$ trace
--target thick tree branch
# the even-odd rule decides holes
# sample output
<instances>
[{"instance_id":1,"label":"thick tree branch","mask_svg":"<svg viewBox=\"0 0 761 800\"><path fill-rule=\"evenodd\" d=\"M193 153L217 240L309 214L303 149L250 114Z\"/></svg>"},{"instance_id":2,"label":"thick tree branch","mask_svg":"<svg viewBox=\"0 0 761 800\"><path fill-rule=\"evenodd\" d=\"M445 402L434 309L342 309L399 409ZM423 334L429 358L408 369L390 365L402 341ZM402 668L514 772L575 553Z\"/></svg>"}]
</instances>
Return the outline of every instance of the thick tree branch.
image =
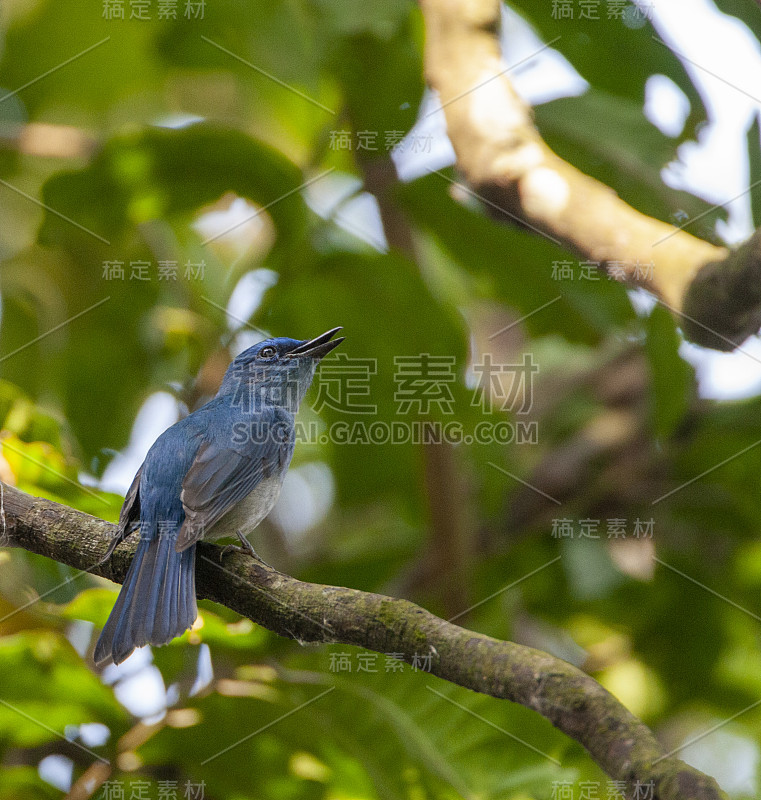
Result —
<instances>
[{"instance_id":1,"label":"thick tree branch","mask_svg":"<svg viewBox=\"0 0 761 800\"><path fill-rule=\"evenodd\" d=\"M699 344L716 349L728 351L759 330L759 310L761 306L761 229L722 261L710 263L701 269L687 288L683 303L683 328L688 338Z\"/></svg>"},{"instance_id":2,"label":"thick tree branch","mask_svg":"<svg viewBox=\"0 0 761 800\"><path fill-rule=\"evenodd\" d=\"M696 343L729 351L761 327L761 293L747 289L757 285L761 265L761 247L743 247L733 254L668 224L642 214L621 200L611 188L588 176L558 157L543 141L533 123L531 111L514 90L501 55L498 34L500 18L500 0L421 0L426 32L426 70L429 83L439 94L460 172L479 195L493 205L486 209L506 222L510 217L556 240L585 259L617 275L623 272L628 280L641 283L661 297L677 314L689 314L684 330ZM652 280L641 282L642 265L652 264ZM495 205L507 213L494 212Z\"/></svg>"},{"instance_id":3,"label":"thick tree branch","mask_svg":"<svg viewBox=\"0 0 761 800\"><path fill-rule=\"evenodd\" d=\"M667 757L652 733L596 681L568 663L537 650L472 632L443 620L408 601L352 589L301 582L238 553L226 556L222 567L219 548L201 544L197 568L197 596L218 602L282 636L310 642L339 642L385 653L397 653L408 662L432 654L431 672L441 678L482 693L516 702L536 711L583 746L612 779L625 781L630 798L634 796L636 781L655 784L654 800L718 800L725 797L715 782L672 756ZM0 535L4 544L37 553L78 569L87 570L102 557L115 526L91 516L1 484ZM128 542L118 548L110 562L89 571L120 583L124 579L135 545Z\"/></svg>"}]
</instances>

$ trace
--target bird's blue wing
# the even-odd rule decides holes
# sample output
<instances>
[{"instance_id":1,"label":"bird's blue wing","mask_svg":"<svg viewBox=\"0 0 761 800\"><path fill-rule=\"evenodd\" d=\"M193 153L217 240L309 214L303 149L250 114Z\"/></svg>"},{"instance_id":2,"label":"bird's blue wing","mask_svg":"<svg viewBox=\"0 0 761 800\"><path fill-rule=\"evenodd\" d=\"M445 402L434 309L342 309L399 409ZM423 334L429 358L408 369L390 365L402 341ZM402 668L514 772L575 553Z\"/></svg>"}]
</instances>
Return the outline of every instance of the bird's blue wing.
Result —
<instances>
[{"instance_id":1,"label":"bird's blue wing","mask_svg":"<svg viewBox=\"0 0 761 800\"><path fill-rule=\"evenodd\" d=\"M277 413L265 414L264 419L259 421L260 428L271 435L261 436L261 441L247 442L245 446L230 446L229 438L217 437L204 443L200 448L182 483L181 500L186 515L175 545L177 552L181 552L199 540L229 511L252 492L260 481L286 469L293 451L293 419Z\"/></svg>"}]
</instances>

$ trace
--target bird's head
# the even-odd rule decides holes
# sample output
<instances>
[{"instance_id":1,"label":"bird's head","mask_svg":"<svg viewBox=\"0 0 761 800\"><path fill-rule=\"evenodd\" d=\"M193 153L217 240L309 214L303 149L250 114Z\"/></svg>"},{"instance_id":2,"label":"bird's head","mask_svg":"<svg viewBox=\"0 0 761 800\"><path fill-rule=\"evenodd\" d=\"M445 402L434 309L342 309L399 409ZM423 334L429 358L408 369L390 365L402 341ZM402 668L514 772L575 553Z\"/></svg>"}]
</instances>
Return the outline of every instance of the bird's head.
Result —
<instances>
[{"instance_id":1,"label":"bird's head","mask_svg":"<svg viewBox=\"0 0 761 800\"><path fill-rule=\"evenodd\" d=\"M217 395L229 395L233 397L233 402L245 405L247 410L255 411L263 403L280 406L295 412L303 399L311 383L320 360L343 341L343 337L333 338L341 328L336 327L310 340L298 340L284 337L270 338L256 344L239 354L229 366Z\"/></svg>"}]
</instances>

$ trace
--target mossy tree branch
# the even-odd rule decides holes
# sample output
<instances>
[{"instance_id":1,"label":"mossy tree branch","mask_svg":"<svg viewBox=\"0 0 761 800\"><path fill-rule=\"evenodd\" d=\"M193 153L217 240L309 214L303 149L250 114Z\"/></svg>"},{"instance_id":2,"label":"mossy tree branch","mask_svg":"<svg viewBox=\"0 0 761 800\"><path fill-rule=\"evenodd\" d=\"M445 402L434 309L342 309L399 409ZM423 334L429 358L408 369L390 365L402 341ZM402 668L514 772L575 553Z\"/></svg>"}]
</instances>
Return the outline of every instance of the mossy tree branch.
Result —
<instances>
[{"instance_id":1,"label":"mossy tree branch","mask_svg":"<svg viewBox=\"0 0 761 800\"><path fill-rule=\"evenodd\" d=\"M714 781L665 752L650 730L589 675L561 660L541 651L473 632L441 619L408 601L353 589L302 582L241 554L226 555L222 569L218 547L201 543L197 565L197 596L218 602L279 635L308 642L335 642L362 647L381 653L398 653L408 662L430 655L431 674L474 691L516 702L545 716L552 724L585 747L596 762L613 779L625 781L630 796L634 796L635 785L655 782L654 800L727 800ZM124 542L108 563L93 567L104 554L116 526L99 519L44 499L35 498L1 483L0 532L3 545L23 549L122 583L134 552L135 542Z\"/></svg>"}]
</instances>

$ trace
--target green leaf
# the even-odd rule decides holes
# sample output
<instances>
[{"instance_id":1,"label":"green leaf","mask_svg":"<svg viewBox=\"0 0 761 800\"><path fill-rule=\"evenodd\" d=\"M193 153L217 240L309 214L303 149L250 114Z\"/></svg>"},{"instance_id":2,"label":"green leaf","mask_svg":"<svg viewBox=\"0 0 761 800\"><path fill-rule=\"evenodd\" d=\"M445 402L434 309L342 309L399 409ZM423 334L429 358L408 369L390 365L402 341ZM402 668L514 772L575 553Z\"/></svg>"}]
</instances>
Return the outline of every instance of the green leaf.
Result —
<instances>
[{"instance_id":1,"label":"green leaf","mask_svg":"<svg viewBox=\"0 0 761 800\"><path fill-rule=\"evenodd\" d=\"M0 800L58 800L61 795L59 790L40 778L36 767L6 766L3 771L3 781L0 787Z\"/></svg>"},{"instance_id":2,"label":"green leaf","mask_svg":"<svg viewBox=\"0 0 761 800\"><path fill-rule=\"evenodd\" d=\"M683 216L700 217L700 229L690 231L706 238L712 237L716 220L726 217L726 209L715 207L688 192L669 187L661 177L662 170L676 157L677 141L663 134L645 118L640 101L592 89L577 97L560 99L537 106L534 110L537 125L544 139L559 155L579 169L613 188L625 200L643 213L677 225L683 224Z\"/></svg>"},{"instance_id":3,"label":"green leaf","mask_svg":"<svg viewBox=\"0 0 761 800\"><path fill-rule=\"evenodd\" d=\"M4 705L0 705L0 742L11 743L23 747L58 741L68 725L97 721L114 728L124 726L126 714L116 701L111 690L85 665L66 640L54 632L37 630L0 638L0 669L5 676L14 675L13 681L6 682L3 689Z\"/></svg>"},{"instance_id":4,"label":"green leaf","mask_svg":"<svg viewBox=\"0 0 761 800\"><path fill-rule=\"evenodd\" d=\"M364 33L339 40L329 62L332 72L343 89L348 115L354 130L374 132L379 151L385 150L386 133L406 133L415 123L424 88L422 56L414 25L419 20L415 15L391 35L375 36ZM358 151L369 158L378 157L377 153Z\"/></svg>"},{"instance_id":5,"label":"green leaf","mask_svg":"<svg viewBox=\"0 0 761 800\"><path fill-rule=\"evenodd\" d=\"M592 87L617 96L627 98L640 104L644 102L646 81L652 74L664 74L676 83L689 99L692 110L683 136L691 138L697 125L706 119L706 109L698 92L678 57L664 44L660 43L660 37L647 16L647 12L639 10L633 3L627 4L625 12L617 18L609 19L606 4L596 6L599 19L583 18L579 4L571 3L573 17L563 17L552 9L562 7L562 4L536 3L531 0L513 0L510 5L526 18L539 33L542 39L561 52ZM615 64L621 68L610 69Z\"/></svg>"},{"instance_id":6,"label":"green leaf","mask_svg":"<svg viewBox=\"0 0 761 800\"><path fill-rule=\"evenodd\" d=\"M746 24L757 40L761 38L761 7L756 3L749 3L744 0L715 0L715 4L719 10L725 14L733 16L741 20Z\"/></svg>"},{"instance_id":7,"label":"green leaf","mask_svg":"<svg viewBox=\"0 0 761 800\"><path fill-rule=\"evenodd\" d=\"M414 6L412 0L368 0L360 5L351 0L315 0L314 5L317 12L316 17L324 35L333 37L342 36L352 36L366 33L378 39L391 39L406 20Z\"/></svg>"},{"instance_id":8,"label":"green leaf","mask_svg":"<svg viewBox=\"0 0 761 800\"><path fill-rule=\"evenodd\" d=\"M130 114L124 116L133 123L148 121L160 106L160 91L162 79L151 44L155 31L151 25L137 20L111 21L104 18L101 5L79 0L63 4L48 0L41 0L29 12L12 15L12 25L4 31L2 60L3 88L10 90L19 89L19 96L31 119L51 120L51 111L55 121L69 124L104 123L123 99L142 92L141 103L129 102ZM66 36L60 36L62 30L68 31Z\"/></svg>"},{"instance_id":9,"label":"green leaf","mask_svg":"<svg viewBox=\"0 0 761 800\"><path fill-rule=\"evenodd\" d=\"M187 218L188 213L217 200L228 190L266 207L282 235L297 237L305 218L304 204L295 190L304 182L300 170L276 150L240 132L212 124L195 124L181 129L148 128L139 133L111 138L94 162L82 170L56 175L46 183L43 196L47 205L113 242L101 250L104 259L117 255L112 246L123 245L135 226L157 219ZM48 213L39 237L43 243L71 246L77 241L92 246L93 237L54 214Z\"/></svg>"},{"instance_id":10,"label":"green leaf","mask_svg":"<svg viewBox=\"0 0 761 800\"><path fill-rule=\"evenodd\" d=\"M484 212L455 201L450 195L448 182L438 174L417 180L400 188L399 195L404 207L421 227L431 232L459 265L478 279L484 295L504 302L526 315L525 326L535 336L557 333L574 342L596 342L613 328L629 324L634 318L634 312L622 284L602 278L588 281L561 281L553 279L553 263L568 260L578 263L568 252L537 234L519 230L507 215L504 223L490 220Z\"/></svg>"},{"instance_id":11,"label":"green leaf","mask_svg":"<svg viewBox=\"0 0 761 800\"><path fill-rule=\"evenodd\" d=\"M694 370L679 354L680 339L673 316L670 312L658 304L647 319L645 349L649 361L651 377L651 417L653 429L656 436L667 437L673 434L686 415L695 394Z\"/></svg>"}]
</instances>

